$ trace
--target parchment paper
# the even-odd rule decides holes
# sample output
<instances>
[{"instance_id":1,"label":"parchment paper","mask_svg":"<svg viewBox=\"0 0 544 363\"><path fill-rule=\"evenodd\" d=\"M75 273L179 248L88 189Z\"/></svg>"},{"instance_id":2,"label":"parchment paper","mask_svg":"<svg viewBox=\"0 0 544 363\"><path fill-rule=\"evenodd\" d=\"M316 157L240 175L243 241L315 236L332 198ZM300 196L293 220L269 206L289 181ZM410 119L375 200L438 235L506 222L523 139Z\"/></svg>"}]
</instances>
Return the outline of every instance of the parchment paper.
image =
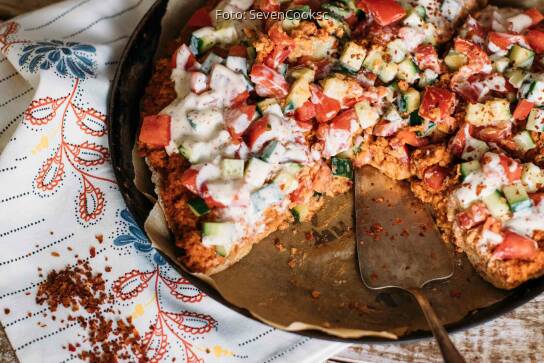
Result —
<instances>
[{"instance_id":1,"label":"parchment paper","mask_svg":"<svg viewBox=\"0 0 544 363\"><path fill-rule=\"evenodd\" d=\"M209 277L197 275L216 288L224 298L235 305L246 309L263 322L276 327L293 331L309 329L317 329L339 337L348 338L375 336L393 339L418 330L427 330L427 324L416 302L407 294L401 291L393 290L378 292L367 289L360 280L356 261L353 228L353 201L351 192L327 200L323 209L308 223L292 225L289 229L275 233L255 246L249 255L227 270ZM507 296L508 292L494 288L477 274L463 255L457 255L455 274L447 281L429 284L426 288L429 297L443 323L452 323L458 321L474 310L494 304ZM153 244L173 261L176 261L176 253L160 204L156 203L145 224L145 229ZM178 36L181 26L178 20L186 18L188 10L197 7L193 1L171 1L163 23L162 46ZM133 153L136 186L154 201L152 185L149 181L149 171L137 154Z\"/></svg>"}]
</instances>

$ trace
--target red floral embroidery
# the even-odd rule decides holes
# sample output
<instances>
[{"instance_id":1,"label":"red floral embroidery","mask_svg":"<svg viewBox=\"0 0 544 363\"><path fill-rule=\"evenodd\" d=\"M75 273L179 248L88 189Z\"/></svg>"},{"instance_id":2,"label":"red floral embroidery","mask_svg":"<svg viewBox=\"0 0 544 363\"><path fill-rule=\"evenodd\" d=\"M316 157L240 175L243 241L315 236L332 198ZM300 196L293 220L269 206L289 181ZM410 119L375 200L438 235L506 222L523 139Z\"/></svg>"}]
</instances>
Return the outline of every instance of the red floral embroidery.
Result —
<instances>
[{"instance_id":1,"label":"red floral embroidery","mask_svg":"<svg viewBox=\"0 0 544 363\"><path fill-rule=\"evenodd\" d=\"M75 79L72 91L66 96L55 99L48 97L33 101L25 112L25 122L32 126L42 126L57 120L60 124L60 138L57 150L53 156L45 160L35 180L35 187L43 192L53 192L60 186L65 175L65 163L69 164L76 175L79 175L81 188L77 198L79 218L85 222L95 220L102 214L105 205L104 194L96 182L103 182L115 183L114 180L96 175L88 168L104 164L109 160L109 153L107 148L96 143L88 141L77 144L69 142L65 131L69 120L75 119L79 130L88 135L97 136L105 136L107 125L105 115L91 108L84 109L74 104L74 98L79 86L79 79Z\"/></svg>"},{"instance_id":2,"label":"red floral embroidery","mask_svg":"<svg viewBox=\"0 0 544 363\"><path fill-rule=\"evenodd\" d=\"M143 336L143 343L145 347L145 357L136 357L151 362L160 362L169 350L169 346L175 342L183 348L186 363L202 363L203 359L196 354L190 341L181 334L197 335L206 334L216 327L217 323L211 316L189 311L173 312L164 309L160 296L163 287L167 287L169 293L177 300L184 302L196 302L201 301L204 295L189 283L189 281L181 277L173 278L166 276L161 272L161 265L157 265L153 271L143 272L135 269L118 278L114 283L112 288L114 295L123 300L131 300L150 287L154 297L154 316L149 329ZM183 291L189 293L184 295Z\"/></svg>"},{"instance_id":3,"label":"red floral embroidery","mask_svg":"<svg viewBox=\"0 0 544 363\"><path fill-rule=\"evenodd\" d=\"M22 43L28 43L28 41L12 40L11 37L13 35L19 30L19 26L16 22L8 22L0 24L0 52L6 53L12 45Z\"/></svg>"}]
</instances>

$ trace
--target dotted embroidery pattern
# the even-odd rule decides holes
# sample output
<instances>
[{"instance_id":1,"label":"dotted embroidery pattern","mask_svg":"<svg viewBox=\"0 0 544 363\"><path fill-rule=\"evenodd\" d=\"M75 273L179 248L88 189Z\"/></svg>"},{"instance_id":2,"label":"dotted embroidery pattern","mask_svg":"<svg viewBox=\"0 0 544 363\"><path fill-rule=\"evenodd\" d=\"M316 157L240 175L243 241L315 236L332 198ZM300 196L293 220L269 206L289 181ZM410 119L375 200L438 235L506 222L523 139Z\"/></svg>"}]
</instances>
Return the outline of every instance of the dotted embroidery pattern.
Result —
<instances>
[{"instance_id":1,"label":"dotted embroidery pattern","mask_svg":"<svg viewBox=\"0 0 544 363\"><path fill-rule=\"evenodd\" d=\"M292 345L288 348L278 353L269 359L262 363L269 363L278 359L297 348L305 344L311 340L308 338L304 338Z\"/></svg>"},{"instance_id":2,"label":"dotted embroidery pattern","mask_svg":"<svg viewBox=\"0 0 544 363\"><path fill-rule=\"evenodd\" d=\"M31 87L23 92L2 103L0 103L0 107L3 107L9 104L14 101L19 99L34 90L35 89Z\"/></svg>"},{"instance_id":3,"label":"dotted embroidery pattern","mask_svg":"<svg viewBox=\"0 0 544 363\"><path fill-rule=\"evenodd\" d=\"M68 235L41 247L36 249L34 249L30 252L24 255L2 262L0 262L0 266L20 261L39 253L47 249L67 240L68 239L74 237L74 233L72 233Z\"/></svg>"},{"instance_id":4,"label":"dotted embroidery pattern","mask_svg":"<svg viewBox=\"0 0 544 363\"><path fill-rule=\"evenodd\" d=\"M77 323L72 323L60 328L57 330L30 341L19 346L13 350L18 351L27 347L28 346L33 344L39 342L56 335L60 333L77 325Z\"/></svg>"},{"instance_id":5,"label":"dotted embroidery pattern","mask_svg":"<svg viewBox=\"0 0 544 363\"><path fill-rule=\"evenodd\" d=\"M0 200L0 204L5 203L10 201L19 199L20 198L32 194L29 192L25 192L23 193L22 193L5 198Z\"/></svg>"},{"instance_id":6,"label":"dotted embroidery pattern","mask_svg":"<svg viewBox=\"0 0 544 363\"><path fill-rule=\"evenodd\" d=\"M39 224L44 222L46 220L43 218L40 220L35 221L23 226L17 227L6 232L0 233L0 237L4 237L17 232L24 230L28 228Z\"/></svg>"},{"instance_id":7,"label":"dotted embroidery pattern","mask_svg":"<svg viewBox=\"0 0 544 363\"><path fill-rule=\"evenodd\" d=\"M48 311L48 308L44 308L44 309L38 311L30 314L31 315L25 315L22 317L6 324L5 323L5 327L9 327L14 325L16 324L32 318L39 315L44 313Z\"/></svg>"},{"instance_id":8,"label":"dotted embroidery pattern","mask_svg":"<svg viewBox=\"0 0 544 363\"><path fill-rule=\"evenodd\" d=\"M238 346L240 346L241 347L246 345L257 341L261 338L275 331L275 329L271 328L273 329L266 330L265 332L261 333L253 338L238 344Z\"/></svg>"}]
</instances>

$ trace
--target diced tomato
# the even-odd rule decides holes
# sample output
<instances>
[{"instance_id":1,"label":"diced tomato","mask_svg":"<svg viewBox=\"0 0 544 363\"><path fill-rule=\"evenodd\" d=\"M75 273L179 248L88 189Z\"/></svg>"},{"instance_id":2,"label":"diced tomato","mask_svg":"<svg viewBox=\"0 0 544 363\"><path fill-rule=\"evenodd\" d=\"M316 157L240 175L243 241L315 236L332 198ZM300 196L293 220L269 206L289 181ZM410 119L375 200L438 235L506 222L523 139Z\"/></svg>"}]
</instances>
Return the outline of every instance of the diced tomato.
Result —
<instances>
[{"instance_id":1,"label":"diced tomato","mask_svg":"<svg viewBox=\"0 0 544 363\"><path fill-rule=\"evenodd\" d=\"M467 123L461 126L455 135L450 141L448 147L452 154L457 157L461 157L465 149L467 136L466 133L471 137L473 126Z\"/></svg>"},{"instance_id":2,"label":"diced tomato","mask_svg":"<svg viewBox=\"0 0 544 363\"><path fill-rule=\"evenodd\" d=\"M543 14L537 9L535 8L529 8L531 9L527 9L524 13L529 16L532 20L532 26L533 26L541 22L544 18Z\"/></svg>"},{"instance_id":3,"label":"diced tomato","mask_svg":"<svg viewBox=\"0 0 544 363\"><path fill-rule=\"evenodd\" d=\"M544 53L544 32L537 30L531 30L526 34L526 38L529 44L533 49L535 52L539 54Z\"/></svg>"},{"instance_id":4,"label":"diced tomato","mask_svg":"<svg viewBox=\"0 0 544 363\"><path fill-rule=\"evenodd\" d=\"M518 234L509 230L505 230L503 240L493 251L493 257L503 260L510 260L514 259L519 260L533 260L538 253L538 244L533 240L527 237Z\"/></svg>"},{"instance_id":5,"label":"diced tomato","mask_svg":"<svg viewBox=\"0 0 544 363\"><path fill-rule=\"evenodd\" d=\"M206 7L204 7L197 9L193 14L187 24L189 27L202 28L200 27L212 26L212 20L209 13L210 9Z\"/></svg>"},{"instance_id":6,"label":"diced tomato","mask_svg":"<svg viewBox=\"0 0 544 363\"><path fill-rule=\"evenodd\" d=\"M524 43L524 37L520 35L509 34L507 33L490 32L488 38L488 42L491 43L504 50L508 50L513 45L517 43Z\"/></svg>"},{"instance_id":7,"label":"diced tomato","mask_svg":"<svg viewBox=\"0 0 544 363\"><path fill-rule=\"evenodd\" d=\"M490 215L490 213L486 206L483 202L477 202L473 204L466 210L457 214L457 220L459 225L461 229L467 230L472 228L485 222Z\"/></svg>"},{"instance_id":8,"label":"diced tomato","mask_svg":"<svg viewBox=\"0 0 544 363\"><path fill-rule=\"evenodd\" d=\"M269 97L282 98L288 95L289 86L284 77L280 73L269 67L263 64L254 64L250 73L251 80L256 86L256 91L259 96L264 97Z\"/></svg>"},{"instance_id":9,"label":"diced tomato","mask_svg":"<svg viewBox=\"0 0 544 363\"><path fill-rule=\"evenodd\" d=\"M453 113L456 105L456 98L454 93L444 88L432 86L426 88L419 111L420 116L426 119L437 122L444 120Z\"/></svg>"},{"instance_id":10,"label":"diced tomato","mask_svg":"<svg viewBox=\"0 0 544 363\"><path fill-rule=\"evenodd\" d=\"M248 99L250 95L248 91L244 91L238 95L231 101L230 106L233 107L239 105L243 103Z\"/></svg>"},{"instance_id":11,"label":"diced tomato","mask_svg":"<svg viewBox=\"0 0 544 363\"><path fill-rule=\"evenodd\" d=\"M544 193L542 192L536 192L538 193L533 193L529 194L530 197L534 204L535 205L541 204L539 203L544 200Z\"/></svg>"},{"instance_id":12,"label":"diced tomato","mask_svg":"<svg viewBox=\"0 0 544 363\"><path fill-rule=\"evenodd\" d=\"M513 116L515 120L525 120L528 116L530 112L533 108L534 107L534 103L523 99L519 101L513 114Z\"/></svg>"},{"instance_id":13,"label":"diced tomato","mask_svg":"<svg viewBox=\"0 0 544 363\"><path fill-rule=\"evenodd\" d=\"M417 64L420 69L424 70L429 69L437 73L440 73L441 69L439 60L438 55L434 47L430 44L422 44L415 49L415 55Z\"/></svg>"},{"instance_id":14,"label":"diced tomato","mask_svg":"<svg viewBox=\"0 0 544 363\"><path fill-rule=\"evenodd\" d=\"M269 124L269 120L267 116L265 116L252 122L245 133L246 137L245 138L246 143L250 150L253 150L255 145L257 145L257 142L266 132L271 130L271 125Z\"/></svg>"},{"instance_id":15,"label":"diced tomato","mask_svg":"<svg viewBox=\"0 0 544 363\"><path fill-rule=\"evenodd\" d=\"M244 58L247 57L247 51L246 47L240 44L238 44L230 47L228 53L229 56L242 57Z\"/></svg>"},{"instance_id":16,"label":"diced tomato","mask_svg":"<svg viewBox=\"0 0 544 363\"><path fill-rule=\"evenodd\" d=\"M173 53L171 60L171 68L177 68L179 65L179 68L186 70L190 69L196 62L196 57L192 53L187 45L183 44Z\"/></svg>"},{"instance_id":17,"label":"diced tomato","mask_svg":"<svg viewBox=\"0 0 544 363\"><path fill-rule=\"evenodd\" d=\"M418 137L416 133L416 132L407 129L403 129L399 131L395 137L395 139L399 140L402 143L410 145L416 147L420 147L429 144L429 142L428 138L424 137Z\"/></svg>"},{"instance_id":18,"label":"diced tomato","mask_svg":"<svg viewBox=\"0 0 544 363\"><path fill-rule=\"evenodd\" d=\"M316 116L316 112L314 104L310 101L308 100L301 106L295 110L295 117L297 121L306 121L310 120Z\"/></svg>"},{"instance_id":19,"label":"diced tomato","mask_svg":"<svg viewBox=\"0 0 544 363\"><path fill-rule=\"evenodd\" d=\"M197 185L197 176L199 172L199 170L191 168L190 168L186 170L185 170L181 177L181 184L190 191L195 194L198 194L199 192Z\"/></svg>"},{"instance_id":20,"label":"diced tomato","mask_svg":"<svg viewBox=\"0 0 544 363\"><path fill-rule=\"evenodd\" d=\"M406 15L406 11L399 3L394 0L360 0L357 4L357 6L366 12L371 14L379 25L385 26L395 22L401 19Z\"/></svg>"},{"instance_id":21,"label":"diced tomato","mask_svg":"<svg viewBox=\"0 0 544 363\"><path fill-rule=\"evenodd\" d=\"M294 40L290 38L286 32L282 29L281 22L277 22L272 25L268 31L268 34L271 40L274 44L274 48L266 58L265 61L266 65L274 69L275 69L287 59L289 55L292 51L295 45Z\"/></svg>"},{"instance_id":22,"label":"diced tomato","mask_svg":"<svg viewBox=\"0 0 544 363\"><path fill-rule=\"evenodd\" d=\"M461 68L462 73L466 73L469 72L474 73L478 73L484 70L491 62L488 56L484 50L479 46L467 40L460 38L456 38L454 42L454 48L456 52L462 53L466 55L469 63Z\"/></svg>"},{"instance_id":23,"label":"diced tomato","mask_svg":"<svg viewBox=\"0 0 544 363\"><path fill-rule=\"evenodd\" d=\"M225 124L227 129L231 135L234 140L239 141L241 138L241 136L245 131L255 116L256 112L256 105L247 105L243 104L236 107L225 110L224 115Z\"/></svg>"},{"instance_id":24,"label":"diced tomato","mask_svg":"<svg viewBox=\"0 0 544 363\"><path fill-rule=\"evenodd\" d=\"M308 56L302 56L297 60L297 64L309 66L314 68L316 73L315 74L315 79L321 79L325 77L329 73L332 68L333 64L330 60L326 58L322 59L314 59Z\"/></svg>"},{"instance_id":25,"label":"diced tomato","mask_svg":"<svg viewBox=\"0 0 544 363\"><path fill-rule=\"evenodd\" d=\"M522 165L516 161L509 157L503 154L499 154L500 162L506 176L511 183L517 182L521 179L522 169Z\"/></svg>"},{"instance_id":26,"label":"diced tomato","mask_svg":"<svg viewBox=\"0 0 544 363\"><path fill-rule=\"evenodd\" d=\"M509 122L504 122L495 126L489 126L481 128L476 129L475 132L476 137L481 140L487 142L493 142L500 143L508 139L512 136L512 124Z\"/></svg>"},{"instance_id":27,"label":"diced tomato","mask_svg":"<svg viewBox=\"0 0 544 363\"><path fill-rule=\"evenodd\" d=\"M387 120L381 120L373 127L372 134L376 136L387 137L392 136L397 133L399 129L401 126L400 124L395 122L391 122Z\"/></svg>"},{"instance_id":28,"label":"diced tomato","mask_svg":"<svg viewBox=\"0 0 544 363\"><path fill-rule=\"evenodd\" d=\"M448 177L448 169L445 168L438 165L434 165L427 168L424 172L423 178L423 182L431 189L435 191L441 190L444 184L444 180Z\"/></svg>"},{"instance_id":29,"label":"diced tomato","mask_svg":"<svg viewBox=\"0 0 544 363\"><path fill-rule=\"evenodd\" d=\"M278 0L257 0L254 6L264 12L278 12L280 9L280 4Z\"/></svg>"},{"instance_id":30,"label":"diced tomato","mask_svg":"<svg viewBox=\"0 0 544 363\"><path fill-rule=\"evenodd\" d=\"M154 147L163 147L167 146L170 142L170 129L171 117L168 115L164 115L153 115L145 116L143 120L139 136L139 142L146 145Z\"/></svg>"},{"instance_id":31,"label":"diced tomato","mask_svg":"<svg viewBox=\"0 0 544 363\"><path fill-rule=\"evenodd\" d=\"M344 111L335 117L331 122L331 128L334 129L345 130L351 132L351 126L353 121L357 121L358 120L357 115L354 109L351 109Z\"/></svg>"},{"instance_id":32,"label":"diced tomato","mask_svg":"<svg viewBox=\"0 0 544 363\"><path fill-rule=\"evenodd\" d=\"M341 106L339 102L335 99L329 97L324 94L322 90L318 86L314 84L310 84L311 96L311 102L315 105L316 119L320 123L328 121L335 117L340 110Z\"/></svg>"},{"instance_id":33,"label":"diced tomato","mask_svg":"<svg viewBox=\"0 0 544 363\"><path fill-rule=\"evenodd\" d=\"M468 15L467 19L464 26L465 27L467 28L467 32L465 36L465 38L471 41L478 41L485 38L486 32L482 27L479 22L470 15Z\"/></svg>"}]
</instances>

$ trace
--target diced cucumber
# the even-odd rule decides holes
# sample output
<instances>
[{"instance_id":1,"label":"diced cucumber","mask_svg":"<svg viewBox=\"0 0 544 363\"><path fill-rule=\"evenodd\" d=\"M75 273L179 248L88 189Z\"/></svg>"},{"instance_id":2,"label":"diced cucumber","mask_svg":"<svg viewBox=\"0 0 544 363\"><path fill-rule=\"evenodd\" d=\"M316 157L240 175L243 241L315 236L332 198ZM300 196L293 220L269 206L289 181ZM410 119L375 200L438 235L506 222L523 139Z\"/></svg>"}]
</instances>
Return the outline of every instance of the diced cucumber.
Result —
<instances>
[{"instance_id":1,"label":"diced cucumber","mask_svg":"<svg viewBox=\"0 0 544 363\"><path fill-rule=\"evenodd\" d=\"M418 5L420 6L416 6L413 10L419 15L421 19L425 20L427 18L427 14L426 10L424 6Z\"/></svg>"},{"instance_id":2,"label":"diced cucumber","mask_svg":"<svg viewBox=\"0 0 544 363\"><path fill-rule=\"evenodd\" d=\"M381 50L374 48L368 54L365 59L363 63L363 66L368 70L376 74L378 74L385 65L386 63L383 58L383 53Z\"/></svg>"},{"instance_id":3,"label":"diced cucumber","mask_svg":"<svg viewBox=\"0 0 544 363\"><path fill-rule=\"evenodd\" d=\"M299 6L291 9L288 9L285 14L286 15L282 23L283 29L288 31L295 28L299 26L301 22L301 19L307 19L309 15L311 10L308 5Z\"/></svg>"},{"instance_id":4,"label":"diced cucumber","mask_svg":"<svg viewBox=\"0 0 544 363\"><path fill-rule=\"evenodd\" d=\"M351 179L353 178L353 169L351 161L352 160L335 157L332 157L331 160L332 169L332 173L334 176L345 177Z\"/></svg>"},{"instance_id":5,"label":"diced cucumber","mask_svg":"<svg viewBox=\"0 0 544 363\"><path fill-rule=\"evenodd\" d=\"M232 236L234 227L233 223L219 222L204 222L202 225L202 235L205 237L223 237Z\"/></svg>"},{"instance_id":6,"label":"diced cucumber","mask_svg":"<svg viewBox=\"0 0 544 363\"><path fill-rule=\"evenodd\" d=\"M391 82L397 75L400 66L395 63L391 62L392 63L386 63L379 72L378 76L382 82L387 83Z\"/></svg>"},{"instance_id":7,"label":"diced cucumber","mask_svg":"<svg viewBox=\"0 0 544 363\"><path fill-rule=\"evenodd\" d=\"M536 192L544 186L544 171L542 170L536 165L530 162L523 164L521 180L525 188L528 192L532 193Z\"/></svg>"},{"instance_id":8,"label":"diced cucumber","mask_svg":"<svg viewBox=\"0 0 544 363\"><path fill-rule=\"evenodd\" d=\"M341 3L336 2L334 3L322 3L320 7L327 11L334 17L336 17L340 19L346 19L352 16L353 15L353 11L344 7Z\"/></svg>"},{"instance_id":9,"label":"diced cucumber","mask_svg":"<svg viewBox=\"0 0 544 363\"><path fill-rule=\"evenodd\" d=\"M278 185L274 183L271 183L264 186L260 189L250 194L250 198L255 212L259 213L263 211L272 205L282 200L283 199L283 195Z\"/></svg>"},{"instance_id":10,"label":"diced cucumber","mask_svg":"<svg viewBox=\"0 0 544 363\"><path fill-rule=\"evenodd\" d=\"M484 126L493 125L505 121L507 122L511 120L512 116L510 110L510 102L506 99L493 99L488 101L484 104L478 103L468 103L466 111L465 120L470 123L476 126Z\"/></svg>"},{"instance_id":11,"label":"diced cucumber","mask_svg":"<svg viewBox=\"0 0 544 363\"><path fill-rule=\"evenodd\" d=\"M299 26L301 22L301 20L299 19L291 19L287 17L283 19L282 24L282 28L287 31L291 30Z\"/></svg>"},{"instance_id":12,"label":"diced cucumber","mask_svg":"<svg viewBox=\"0 0 544 363\"><path fill-rule=\"evenodd\" d=\"M544 106L544 80L542 74L535 77L531 77L531 82L528 84L524 83L519 91L521 97L517 98L525 98L529 101L534 103L538 106Z\"/></svg>"},{"instance_id":13,"label":"diced cucumber","mask_svg":"<svg viewBox=\"0 0 544 363\"><path fill-rule=\"evenodd\" d=\"M478 171L481 170L481 166L479 161L477 160L474 160L466 162L460 164L460 170L462 177L463 180L470 174Z\"/></svg>"},{"instance_id":14,"label":"diced cucumber","mask_svg":"<svg viewBox=\"0 0 544 363\"><path fill-rule=\"evenodd\" d=\"M267 98L257 103L257 108L261 115L269 114L273 114L279 116L279 117L283 117L283 113L281 109L281 107L278 103L275 98Z\"/></svg>"},{"instance_id":15,"label":"diced cucumber","mask_svg":"<svg viewBox=\"0 0 544 363\"><path fill-rule=\"evenodd\" d=\"M510 209L508 204L506 200L499 191L495 191L489 195L484 197L483 200L492 216L500 220L506 219L510 213Z\"/></svg>"},{"instance_id":16,"label":"diced cucumber","mask_svg":"<svg viewBox=\"0 0 544 363\"><path fill-rule=\"evenodd\" d=\"M247 74L247 70L248 68L247 64L247 60L245 57L233 56L228 56L226 60L226 66L230 69L236 72L241 72L239 73Z\"/></svg>"},{"instance_id":17,"label":"diced cucumber","mask_svg":"<svg viewBox=\"0 0 544 363\"><path fill-rule=\"evenodd\" d=\"M311 97L311 94L309 86L309 82L313 80L315 73L314 71L307 68L305 68L306 72L300 72L296 74L300 76L293 83L291 87L290 91L286 99L286 105L284 111L287 113L291 112L298 108Z\"/></svg>"},{"instance_id":18,"label":"diced cucumber","mask_svg":"<svg viewBox=\"0 0 544 363\"><path fill-rule=\"evenodd\" d=\"M212 52L210 52L206 57L202 64L200 68L200 71L207 73L210 71L213 66L213 65L222 63L224 60L223 58Z\"/></svg>"},{"instance_id":19,"label":"diced cucumber","mask_svg":"<svg viewBox=\"0 0 544 363\"><path fill-rule=\"evenodd\" d=\"M522 85L525 79L527 78L528 74L523 71L519 69L516 69L511 71L507 72L507 74L509 81L512 86L516 88L520 88Z\"/></svg>"},{"instance_id":20,"label":"diced cucumber","mask_svg":"<svg viewBox=\"0 0 544 363\"><path fill-rule=\"evenodd\" d=\"M344 100L348 95L349 87L349 83L337 76L332 76L334 77L329 77L322 81L323 93L327 96L335 99L342 104Z\"/></svg>"},{"instance_id":21,"label":"diced cucumber","mask_svg":"<svg viewBox=\"0 0 544 363\"><path fill-rule=\"evenodd\" d=\"M236 159L221 159L221 172L223 179L229 180L234 179L242 178L244 175L244 160Z\"/></svg>"},{"instance_id":22,"label":"diced cucumber","mask_svg":"<svg viewBox=\"0 0 544 363\"><path fill-rule=\"evenodd\" d=\"M300 223L306 220L309 213L309 209L307 205L305 205L301 204L296 206L290 210L293 216L296 223Z\"/></svg>"},{"instance_id":23,"label":"diced cucumber","mask_svg":"<svg viewBox=\"0 0 544 363\"><path fill-rule=\"evenodd\" d=\"M272 140L267 144L263 150L261 157L261 159L267 162L274 163L278 163L285 152L285 147L277 140Z\"/></svg>"},{"instance_id":24,"label":"diced cucumber","mask_svg":"<svg viewBox=\"0 0 544 363\"><path fill-rule=\"evenodd\" d=\"M201 55L214 46L217 42L215 29L212 27L204 27L193 32L190 41L190 49L192 53L196 56Z\"/></svg>"},{"instance_id":25,"label":"diced cucumber","mask_svg":"<svg viewBox=\"0 0 544 363\"><path fill-rule=\"evenodd\" d=\"M408 26L418 28L416 27L420 27L423 23L423 20L419 14L419 13L414 10L416 9L412 9L409 13L407 17L403 20L403 23Z\"/></svg>"},{"instance_id":26,"label":"diced cucumber","mask_svg":"<svg viewBox=\"0 0 544 363\"><path fill-rule=\"evenodd\" d=\"M366 129L367 128L372 127L378 122L380 115L376 109L372 106L368 100L364 100L359 102L354 106L356 113L358 117L359 123L362 129Z\"/></svg>"},{"instance_id":27,"label":"diced cucumber","mask_svg":"<svg viewBox=\"0 0 544 363\"><path fill-rule=\"evenodd\" d=\"M533 140L530 134L527 130L523 130L513 137L513 139L516 144L521 151L525 152L532 149L536 147L536 145Z\"/></svg>"},{"instance_id":28,"label":"diced cucumber","mask_svg":"<svg viewBox=\"0 0 544 363\"><path fill-rule=\"evenodd\" d=\"M455 52L454 51L450 51L446 56L444 60L444 61L448 68L452 71L456 71L468 62L468 58L464 54Z\"/></svg>"},{"instance_id":29,"label":"diced cucumber","mask_svg":"<svg viewBox=\"0 0 544 363\"><path fill-rule=\"evenodd\" d=\"M412 126L417 126L422 124L423 123L423 119L419 116L418 110L417 110L410 113L409 121L409 125Z\"/></svg>"},{"instance_id":30,"label":"diced cucumber","mask_svg":"<svg viewBox=\"0 0 544 363\"><path fill-rule=\"evenodd\" d=\"M188 121L195 133L202 137L207 137L211 135L217 128L217 126L223 122L223 116L222 112L217 109L213 108L207 108L209 109L197 110L188 111L186 116Z\"/></svg>"},{"instance_id":31,"label":"diced cucumber","mask_svg":"<svg viewBox=\"0 0 544 363\"><path fill-rule=\"evenodd\" d=\"M391 57L391 61L395 63L399 63L405 59L406 53L407 51L403 41L400 39L396 39L388 43L387 48L387 52L390 56Z\"/></svg>"},{"instance_id":32,"label":"diced cucumber","mask_svg":"<svg viewBox=\"0 0 544 363\"><path fill-rule=\"evenodd\" d=\"M295 176L299 173L302 168L301 164L300 164L293 162L287 162L289 163L282 164L282 170L286 172L291 174L291 175Z\"/></svg>"},{"instance_id":33,"label":"diced cucumber","mask_svg":"<svg viewBox=\"0 0 544 363\"><path fill-rule=\"evenodd\" d=\"M526 127L527 130L542 133L540 132L544 132L544 109L538 108L533 108L529 114Z\"/></svg>"},{"instance_id":34,"label":"diced cucumber","mask_svg":"<svg viewBox=\"0 0 544 363\"><path fill-rule=\"evenodd\" d=\"M273 182L278 185L278 186L282 193L287 194L291 193L292 192L298 188L298 181L294 175L288 172L284 171L282 171L274 178Z\"/></svg>"},{"instance_id":35,"label":"diced cucumber","mask_svg":"<svg viewBox=\"0 0 544 363\"><path fill-rule=\"evenodd\" d=\"M203 199L199 197L198 197L190 199L187 203L192 212L197 216L201 216L205 215L209 213L210 209Z\"/></svg>"},{"instance_id":36,"label":"diced cucumber","mask_svg":"<svg viewBox=\"0 0 544 363\"><path fill-rule=\"evenodd\" d=\"M264 185L272 170L272 165L264 161L257 158L251 158L249 161L245 171L245 181L249 184L255 187L259 187Z\"/></svg>"},{"instance_id":37,"label":"diced cucumber","mask_svg":"<svg viewBox=\"0 0 544 363\"><path fill-rule=\"evenodd\" d=\"M216 251L217 255L224 257L225 257L229 254L230 250L230 246L222 245L215 245L214 247Z\"/></svg>"},{"instance_id":38,"label":"diced cucumber","mask_svg":"<svg viewBox=\"0 0 544 363\"><path fill-rule=\"evenodd\" d=\"M399 99L399 111L405 113L411 113L419 109L420 102L421 98L419 92L413 88L409 88Z\"/></svg>"},{"instance_id":39,"label":"diced cucumber","mask_svg":"<svg viewBox=\"0 0 544 363\"><path fill-rule=\"evenodd\" d=\"M502 73L508 68L510 61L510 59L506 57L500 57L498 58L493 60L492 66L495 71L501 73Z\"/></svg>"},{"instance_id":40,"label":"diced cucumber","mask_svg":"<svg viewBox=\"0 0 544 363\"><path fill-rule=\"evenodd\" d=\"M383 118L391 122L397 123L401 123L404 121L403 119L397 110L392 104L387 110Z\"/></svg>"},{"instance_id":41,"label":"diced cucumber","mask_svg":"<svg viewBox=\"0 0 544 363\"><path fill-rule=\"evenodd\" d=\"M432 134L436 129L437 125L436 123L429 120L423 120L424 123L421 131L416 131L416 135L421 138L426 137Z\"/></svg>"},{"instance_id":42,"label":"diced cucumber","mask_svg":"<svg viewBox=\"0 0 544 363\"><path fill-rule=\"evenodd\" d=\"M519 211L523 209L528 208L532 206L532 201L529 197L525 189L521 183L516 183L516 184L505 186L503 188L503 192L509 204L512 211L515 212Z\"/></svg>"},{"instance_id":43,"label":"diced cucumber","mask_svg":"<svg viewBox=\"0 0 544 363\"><path fill-rule=\"evenodd\" d=\"M222 44L227 45L232 44L238 40L238 34L236 29L235 20L228 20L220 23L215 31L215 37L218 42Z\"/></svg>"},{"instance_id":44,"label":"diced cucumber","mask_svg":"<svg viewBox=\"0 0 544 363\"><path fill-rule=\"evenodd\" d=\"M346 45L339 60L343 67L347 69L352 72L357 72L361 68L366 55L366 50L360 45L350 40Z\"/></svg>"},{"instance_id":45,"label":"diced cucumber","mask_svg":"<svg viewBox=\"0 0 544 363\"><path fill-rule=\"evenodd\" d=\"M436 81L438 77L438 73L437 73L430 69L425 69L421 75L420 73L420 78L418 83L418 87L423 88L427 86L430 85Z\"/></svg>"},{"instance_id":46,"label":"diced cucumber","mask_svg":"<svg viewBox=\"0 0 544 363\"><path fill-rule=\"evenodd\" d=\"M407 82L411 84L415 82L419 77L418 69L415 63L407 56L398 66L398 70L397 77L398 78Z\"/></svg>"},{"instance_id":47,"label":"diced cucumber","mask_svg":"<svg viewBox=\"0 0 544 363\"><path fill-rule=\"evenodd\" d=\"M533 51L515 44L512 47L509 54L509 57L513 63L513 67L524 68L529 68L532 64L535 56L535 52Z\"/></svg>"},{"instance_id":48,"label":"diced cucumber","mask_svg":"<svg viewBox=\"0 0 544 363\"><path fill-rule=\"evenodd\" d=\"M478 160L490 149L486 142L480 140L472 137L467 138L465 147L461 157L464 160Z\"/></svg>"}]
</instances>

